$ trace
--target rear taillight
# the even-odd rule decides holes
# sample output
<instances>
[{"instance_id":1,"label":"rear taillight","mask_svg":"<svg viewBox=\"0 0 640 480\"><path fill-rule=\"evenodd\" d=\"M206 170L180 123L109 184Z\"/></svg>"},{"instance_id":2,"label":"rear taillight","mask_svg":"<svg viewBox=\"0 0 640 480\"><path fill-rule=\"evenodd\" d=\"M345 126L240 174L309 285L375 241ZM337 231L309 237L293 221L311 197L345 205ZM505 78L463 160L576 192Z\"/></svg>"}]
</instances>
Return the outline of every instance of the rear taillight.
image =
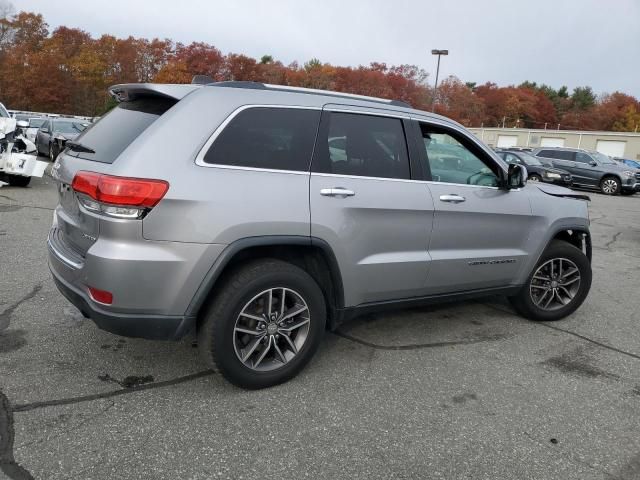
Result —
<instances>
[{"instance_id":1,"label":"rear taillight","mask_svg":"<svg viewBox=\"0 0 640 480\"><path fill-rule=\"evenodd\" d=\"M72 182L72 189L79 194L79 198L84 207L89 210L120 218L140 218L160 201L169 189L169 183L163 180L132 178L107 175L85 171L79 171L75 176Z\"/></svg>"}]
</instances>

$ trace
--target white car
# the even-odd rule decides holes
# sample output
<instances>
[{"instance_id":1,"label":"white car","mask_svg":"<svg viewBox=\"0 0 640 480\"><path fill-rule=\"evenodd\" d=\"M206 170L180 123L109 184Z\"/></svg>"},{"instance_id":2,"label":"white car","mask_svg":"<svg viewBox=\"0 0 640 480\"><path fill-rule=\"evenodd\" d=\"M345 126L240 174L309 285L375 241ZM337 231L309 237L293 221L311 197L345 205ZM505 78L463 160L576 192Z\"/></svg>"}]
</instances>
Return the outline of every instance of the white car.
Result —
<instances>
[{"instance_id":1,"label":"white car","mask_svg":"<svg viewBox=\"0 0 640 480\"><path fill-rule=\"evenodd\" d=\"M40 117L30 118L28 119L29 126L25 129L24 133L26 138L31 142L35 143L36 136L39 129L46 121L48 119Z\"/></svg>"}]
</instances>

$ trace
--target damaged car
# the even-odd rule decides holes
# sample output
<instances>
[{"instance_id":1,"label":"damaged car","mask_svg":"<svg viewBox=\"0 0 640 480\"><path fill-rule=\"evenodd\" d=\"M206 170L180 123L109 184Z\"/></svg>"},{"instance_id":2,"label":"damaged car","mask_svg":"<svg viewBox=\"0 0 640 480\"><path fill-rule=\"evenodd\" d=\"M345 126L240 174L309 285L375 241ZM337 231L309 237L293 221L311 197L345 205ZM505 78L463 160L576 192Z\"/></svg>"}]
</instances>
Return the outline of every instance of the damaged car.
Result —
<instances>
[{"instance_id":1,"label":"damaged car","mask_svg":"<svg viewBox=\"0 0 640 480\"><path fill-rule=\"evenodd\" d=\"M29 125L27 121L11 118L4 106L0 103L0 186L7 183L12 186L27 186L33 176L42 177L46 166L45 162L38 161L35 155L36 149L35 144L26 138L22 133Z\"/></svg>"},{"instance_id":2,"label":"damaged car","mask_svg":"<svg viewBox=\"0 0 640 480\"><path fill-rule=\"evenodd\" d=\"M76 139L86 128L88 123L73 119L55 118L57 119L49 119L44 122L38 131L36 137L35 142L38 154L48 156L52 162L56 159L60 152L65 148L67 141Z\"/></svg>"}]
</instances>

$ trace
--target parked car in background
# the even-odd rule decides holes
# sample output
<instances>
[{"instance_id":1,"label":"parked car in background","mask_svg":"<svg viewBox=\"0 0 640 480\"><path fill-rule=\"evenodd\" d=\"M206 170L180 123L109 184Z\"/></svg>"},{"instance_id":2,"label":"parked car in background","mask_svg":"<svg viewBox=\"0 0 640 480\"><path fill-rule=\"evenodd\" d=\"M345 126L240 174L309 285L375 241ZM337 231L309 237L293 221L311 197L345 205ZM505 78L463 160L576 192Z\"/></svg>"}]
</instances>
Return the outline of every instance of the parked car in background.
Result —
<instances>
[{"instance_id":1,"label":"parked car in background","mask_svg":"<svg viewBox=\"0 0 640 480\"><path fill-rule=\"evenodd\" d=\"M571 173L574 186L597 189L607 195L631 195L640 190L640 172L619 164L610 157L599 152L573 148L559 147L542 147L534 150L533 154L537 157L551 161L554 167L566 170Z\"/></svg>"},{"instance_id":2,"label":"parked car in background","mask_svg":"<svg viewBox=\"0 0 640 480\"><path fill-rule=\"evenodd\" d=\"M112 86L111 92L121 103L61 153L52 170L59 198L48 240L50 268L60 292L101 328L122 335L160 339L178 339L195 329L202 358L230 381L245 388L262 388L289 380L305 366L321 343L325 328L333 329L356 315L381 309L492 294L509 295L516 310L527 318L543 321L560 320L575 311L587 297L591 282L591 246L586 196L559 186L540 183L523 189L527 174L520 164L507 164L463 126L444 117L411 108L403 102L249 82L224 82L206 85L131 84Z\"/></svg>"},{"instance_id":3,"label":"parked car in background","mask_svg":"<svg viewBox=\"0 0 640 480\"><path fill-rule=\"evenodd\" d=\"M54 119L46 119L38 131L36 137L36 146L38 154L45 155L49 157L51 161L55 160L60 152L65 148L67 141L74 139L83 132L88 124L86 121L81 121L72 119L56 118Z\"/></svg>"},{"instance_id":4,"label":"parked car in background","mask_svg":"<svg viewBox=\"0 0 640 480\"><path fill-rule=\"evenodd\" d=\"M568 171L552 167L546 166L537 158L526 151L522 150L500 149L495 152L508 163L514 163L522 165L527 169L528 181L552 183L565 186L572 186L572 176Z\"/></svg>"},{"instance_id":5,"label":"parked car in background","mask_svg":"<svg viewBox=\"0 0 640 480\"><path fill-rule=\"evenodd\" d=\"M620 158L617 157L613 159L622 164L635 169L640 170L640 161L630 159Z\"/></svg>"},{"instance_id":6,"label":"parked car in background","mask_svg":"<svg viewBox=\"0 0 640 480\"><path fill-rule=\"evenodd\" d=\"M25 130L25 137L31 141L31 142L35 143L38 130L40 129L47 119L39 117L40 118L29 118L28 122L29 126Z\"/></svg>"}]
</instances>

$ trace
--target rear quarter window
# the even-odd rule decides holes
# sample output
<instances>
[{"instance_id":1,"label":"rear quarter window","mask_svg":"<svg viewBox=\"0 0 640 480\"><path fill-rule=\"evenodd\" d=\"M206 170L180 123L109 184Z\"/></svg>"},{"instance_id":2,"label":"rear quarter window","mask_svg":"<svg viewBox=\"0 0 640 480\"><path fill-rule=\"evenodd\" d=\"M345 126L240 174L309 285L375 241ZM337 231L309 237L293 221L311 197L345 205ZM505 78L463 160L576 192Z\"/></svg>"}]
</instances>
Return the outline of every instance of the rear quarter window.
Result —
<instances>
[{"instance_id":1,"label":"rear quarter window","mask_svg":"<svg viewBox=\"0 0 640 480\"><path fill-rule=\"evenodd\" d=\"M90 126L74 141L95 151L95 153L80 152L67 150L69 154L75 156L104 163L113 163L124 150L157 119L177 102L172 99L161 97L144 97L131 101L121 103L98 121Z\"/></svg>"},{"instance_id":2,"label":"rear quarter window","mask_svg":"<svg viewBox=\"0 0 640 480\"><path fill-rule=\"evenodd\" d=\"M208 164L295 171L308 171L311 159L320 117L320 111L307 109L293 108L253 107L239 112L218 135L204 156L203 161Z\"/></svg>"}]
</instances>

